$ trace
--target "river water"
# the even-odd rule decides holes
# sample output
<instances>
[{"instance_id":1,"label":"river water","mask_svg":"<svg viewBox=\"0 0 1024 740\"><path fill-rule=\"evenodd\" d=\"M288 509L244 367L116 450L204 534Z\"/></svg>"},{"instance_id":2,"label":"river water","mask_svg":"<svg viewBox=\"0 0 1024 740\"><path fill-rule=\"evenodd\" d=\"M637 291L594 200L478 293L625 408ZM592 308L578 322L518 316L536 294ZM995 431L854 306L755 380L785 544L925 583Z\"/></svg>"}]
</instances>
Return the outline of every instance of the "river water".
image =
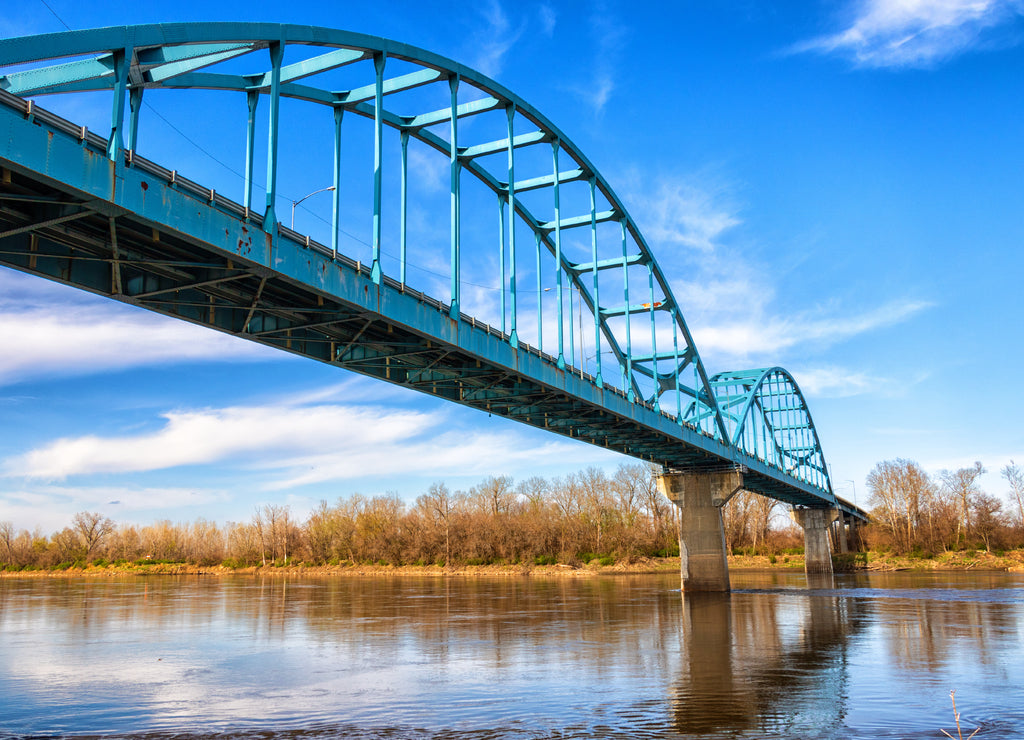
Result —
<instances>
[{"instance_id":1,"label":"river water","mask_svg":"<svg viewBox=\"0 0 1024 740\"><path fill-rule=\"evenodd\" d=\"M730 596L681 596L677 575L570 578L153 577L117 579L0 579L0 737L95 735L165 738L621 738L941 738L941 727L956 735L949 694L954 689L965 729L982 728L977 737L1024 738L1024 574L882 574L837 576L833 584L809 584L801 573L733 573Z\"/></svg>"}]
</instances>

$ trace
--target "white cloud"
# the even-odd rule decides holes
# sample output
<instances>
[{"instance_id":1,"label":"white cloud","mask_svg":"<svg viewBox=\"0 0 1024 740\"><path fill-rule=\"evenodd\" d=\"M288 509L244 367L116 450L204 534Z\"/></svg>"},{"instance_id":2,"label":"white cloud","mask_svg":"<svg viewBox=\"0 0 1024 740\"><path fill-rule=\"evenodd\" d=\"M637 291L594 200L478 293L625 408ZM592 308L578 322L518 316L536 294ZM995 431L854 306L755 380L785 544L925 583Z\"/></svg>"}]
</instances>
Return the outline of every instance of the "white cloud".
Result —
<instances>
[{"instance_id":1,"label":"white cloud","mask_svg":"<svg viewBox=\"0 0 1024 740\"><path fill-rule=\"evenodd\" d=\"M593 62L590 66L593 74L586 84L577 86L572 90L591 107L596 114L600 114L611 98L616 88L615 72L627 35L625 24L620 20L613 17L609 8L603 3L597 3L590 18L591 33L596 43Z\"/></svg>"},{"instance_id":2,"label":"white cloud","mask_svg":"<svg viewBox=\"0 0 1024 740\"><path fill-rule=\"evenodd\" d=\"M661 179L655 192L643 198L642 217L645 223L645 235L651 245L680 245L704 251L712 251L723 233L741 223L738 215L723 202L722 193L698 187L680 179Z\"/></svg>"},{"instance_id":3,"label":"white cloud","mask_svg":"<svg viewBox=\"0 0 1024 740\"><path fill-rule=\"evenodd\" d=\"M776 354L795 345L811 343L830 345L870 331L899 323L934 305L926 301L898 300L862 313L822 316L820 310L807 311L791 316L755 316L730 323L698 327L693 332L701 353L717 353L739 357Z\"/></svg>"},{"instance_id":4,"label":"white cloud","mask_svg":"<svg viewBox=\"0 0 1024 740\"><path fill-rule=\"evenodd\" d=\"M77 476L135 474L184 466L232 463L237 468L258 472L262 490L277 491L333 480L352 480L385 473L390 477L407 474L419 476L435 474L485 475L498 467L531 465L540 468L561 463L568 457L586 462L605 453L556 439L539 445L524 442L517 430L471 434L451 426L443 415L377 406L312 402L318 397L308 394L272 404L169 412L162 415L163 424L154 431L103 437L91 435L58 439L4 461L0 470L5 478L32 481L61 481ZM103 488L103 503L117 499L127 504L142 501L128 489ZM324 399L344 393L353 386L342 384L325 391ZM182 496L194 494L182 488ZM59 489L49 486L50 495Z\"/></svg>"},{"instance_id":5,"label":"white cloud","mask_svg":"<svg viewBox=\"0 0 1024 740\"><path fill-rule=\"evenodd\" d=\"M550 37L553 35L557 20L557 15L555 10L547 3L542 3L538 9L538 14L542 32L546 36Z\"/></svg>"},{"instance_id":6,"label":"white cloud","mask_svg":"<svg viewBox=\"0 0 1024 740\"><path fill-rule=\"evenodd\" d=\"M8 384L32 378L77 375L174 362L199 361L232 361L269 359L271 350L184 322L136 312L112 310L99 306L69 308L65 306L16 312L0 311L0 346L5 347L0 359L0 384Z\"/></svg>"},{"instance_id":7,"label":"white cloud","mask_svg":"<svg viewBox=\"0 0 1024 740\"><path fill-rule=\"evenodd\" d=\"M437 193L450 190L450 160L433 150L423 146L413 146L408 149L408 166L413 180L427 193Z\"/></svg>"},{"instance_id":8,"label":"white cloud","mask_svg":"<svg viewBox=\"0 0 1024 740\"><path fill-rule=\"evenodd\" d=\"M1018 0L860 0L853 8L849 25L839 32L809 40L794 47L797 52L811 51L838 54L852 59L859 67L928 67L982 44L986 31L1011 21L1024 11L1024 5Z\"/></svg>"},{"instance_id":9,"label":"white cloud","mask_svg":"<svg viewBox=\"0 0 1024 740\"><path fill-rule=\"evenodd\" d=\"M776 281L770 270L763 269L746 256L747 250L735 245L743 239L730 234L743 224L738 207L729 195L735 188L710 169L691 177L642 178L636 171L626 177L629 202L648 242L667 277L709 371L778 362L783 351L808 345L825 347L874 330L903 322L933 305L927 301L899 297L877 307L855 311L831 304L782 313L776 307ZM849 394L857 387L855 376L844 372L844 381L817 376L822 392ZM672 346L671 326L659 324L658 347ZM648 333L634 331L634 346L646 346Z\"/></svg>"},{"instance_id":10,"label":"white cloud","mask_svg":"<svg viewBox=\"0 0 1024 740\"><path fill-rule=\"evenodd\" d=\"M474 67L491 78L498 76L503 68L506 55L522 34L524 29L522 25L514 30L508 17L498 0L490 0L478 8L486 23L486 28L475 35L477 51Z\"/></svg>"},{"instance_id":11,"label":"white cloud","mask_svg":"<svg viewBox=\"0 0 1024 740\"><path fill-rule=\"evenodd\" d=\"M61 439L6 461L3 468L6 475L51 480L63 480L70 476L104 473L132 473L214 462L259 454L293 454L301 449L335 453L339 450L370 449L382 444L396 444L424 431L431 425L431 418L421 413L331 405L295 406L280 405L241 407L170 412L163 415L166 423L158 431L119 437L86 436Z\"/></svg>"},{"instance_id":12,"label":"white cloud","mask_svg":"<svg viewBox=\"0 0 1024 740\"><path fill-rule=\"evenodd\" d=\"M877 392L880 386L887 384L886 380L873 377L863 372L853 372L835 366L804 369L797 371L791 371L802 392L807 396L840 398L858 395L869 391Z\"/></svg>"},{"instance_id":13,"label":"white cloud","mask_svg":"<svg viewBox=\"0 0 1024 740\"><path fill-rule=\"evenodd\" d=\"M55 285L10 274L0 274L0 355L0 385L45 377L63 377L160 364L191 361L237 361L269 359L276 355L272 350L225 334Z\"/></svg>"}]
</instances>

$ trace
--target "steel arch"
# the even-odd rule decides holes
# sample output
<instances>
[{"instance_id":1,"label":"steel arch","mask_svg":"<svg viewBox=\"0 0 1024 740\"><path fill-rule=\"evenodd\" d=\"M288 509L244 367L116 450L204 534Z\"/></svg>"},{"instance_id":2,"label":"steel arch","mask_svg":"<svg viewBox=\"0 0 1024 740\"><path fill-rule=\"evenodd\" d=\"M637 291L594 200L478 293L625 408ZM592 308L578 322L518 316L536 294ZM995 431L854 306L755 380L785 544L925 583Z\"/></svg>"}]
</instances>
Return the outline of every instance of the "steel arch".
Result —
<instances>
[{"instance_id":1,"label":"steel arch","mask_svg":"<svg viewBox=\"0 0 1024 740\"><path fill-rule=\"evenodd\" d=\"M720 409L730 434L728 441L735 448L780 469L786 473L826 491L834 498L829 472L812 417L802 392L791 374L781 367L766 368L718 373L710 379Z\"/></svg>"},{"instance_id":2,"label":"steel arch","mask_svg":"<svg viewBox=\"0 0 1024 740\"><path fill-rule=\"evenodd\" d=\"M500 352L533 354L570 375L579 374L580 396L596 391L604 410L614 406L620 420L647 416L674 430L657 444L687 444L674 459L685 464L747 466L752 489L798 505L820 506L836 503L818 437L802 394L786 370L773 368L708 376L670 285L629 211L594 165L562 131L529 104L493 80L461 64L416 47L376 37L319 27L252 23L211 23L128 26L0 40L0 67L17 67L0 78L0 103L16 100L26 120L34 119L34 96L93 91L112 93L110 135L107 141L41 110L39 117L111 159L116 167L140 167L170 184L201 195L213 209L220 208L263 228L269 244L302 244L303 236L280 224L276 213L280 98L292 98L334 110L334 184L340 179L342 126L345 111L374 123L373 283L405 294L407 142L414 138L448 160L451 177L451 319L477 322L460 311L461 217L461 172L465 170L497 196L500 227L502 318ZM138 124L145 89L185 90L198 88L243 94L249 109L243 206L138 156ZM381 262L381 184L383 131L397 131L402 147L402 211L400 276L385 274ZM534 348L518 339L515 218L533 234L537 253L538 345ZM567 364L563 339L564 290L570 292L569 327L572 323L572 291L576 291L593 319L597 370L593 375ZM541 248L554 257L553 288L557 295L559 337L557 359L543 353L540 266ZM264 97L268 102L266 210L252 208L256 109ZM430 85L445 87L449 104L441 110L403 113L384 105L391 95ZM360 62L373 67L366 83L339 91L309 84L316 75ZM505 118L504 139L466 142L460 121L487 113ZM551 147L551 169L537 177L518 178L516 151L535 146ZM579 181L589 185L590 209L578 217L561 215L560 188ZM592 260L570 261L561 247L563 231L590 227ZM618 223L622 255L598 260L597 224ZM207 70L263 51L268 55L252 74ZM331 249L312 243L339 267L345 260L338 252L339 188L335 187ZM631 338L632 316L650 318L650 350L638 352ZM555 216L547 220L519 196L532 191L548 192ZM621 300L609 302L598 278L612 271L622 278ZM601 363L602 340L617 364L622 386L606 382ZM412 65L414 71L385 78L388 58ZM285 65L285 50L308 46L314 54ZM252 317L268 276L252 270L258 278L248 316ZM630 267L644 271L643 299L630 284ZM667 392L676 395L676 415L662 411L658 399ZM86 209L48 223L89 216ZM505 160L507 167L486 162L493 155ZM682 380L684 370L692 374L692 385ZM667 345L670 327L672 351L658 350ZM505 274L506 249L510 263L510 277ZM667 467L673 455L657 457ZM116 215L108 215L112 235ZM624 333L613 324L623 318ZM506 293L513 306L505 311Z\"/></svg>"},{"instance_id":3,"label":"steel arch","mask_svg":"<svg viewBox=\"0 0 1024 740\"><path fill-rule=\"evenodd\" d=\"M594 165L562 131L528 103L493 80L461 64L419 48L387 39L321 27L251 23L205 23L144 25L66 32L0 42L0 66L76 57L71 62L18 71L0 77L0 88L21 97L101 90L114 92L109 153L137 147L138 119L144 90L193 88L245 92L254 111L253 95L271 98L271 133L265 230L276 225L275 201L277 99L285 96L334 108L339 127L343 110L375 120L378 131L377 155L380 162L379 130L385 125L424 143L452 162L453 213L458 213L459 173L466 169L501 199L500 210L510 205L560 267L556 274L560 331L564 325L562 274L569 280L571 328L571 292L575 290L595 320L595 384L603 385L601 337L616 361L628 398L642 397L640 378L647 378L655 388L644 400L658 410L662 393L675 392L678 421L724 441L728 435L704 366L670 285L629 211ZM453 92L451 109L406 116L383 108L384 96L446 79ZM464 147L458 140L458 121L499 108L508 112L508 138ZM296 81L366 59L374 62L376 81L359 88L336 92ZM514 153L517 148L547 143L552 146L553 173L521 181L514 178ZM564 219L559 210L559 186L578 180L590 181L591 213ZM270 51L270 69L245 75L202 72L202 68L265 49ZM561 231L590 225L594 258L589 262L570 262L560 248ZM621 226L623 253L621 259L597 260L596 223L616 220ZM606 270L622 270L625 297L621 305L599 303L598 274ZM530 211L516 193L550 188L556 217L546 222ZM629 325L637 314L649 314L651 350L642 354L633 351ZM630 300L628 271L631 264L648 268L648 295L639 301ZM304 45L334 49L289 66L281 65L285 46ZM656 313L670 315L673 350L657 351ZM451 314L459 313L458 236L453 236ZM419 65L420 70L389 79L382 76L388 57ZM491 172L479 159L507 150L508 172ZM251 206L253 130L250 123L245 207ZM459 104L458 87L464 81L485 97ZM449 120L455 154L449 142L427 128ZM381 277L379 227L375 225L373 276ZM517 135L514 130L517 115L537 130ZM613 330L608 319L625 317L625 337ZM558 162L562 152L577 166L564 173ZM564 343L559 333L558 364L565 366ZM508 338L516 347L518 340L515 317ZM514 277L509 292L516 318ZM130 107L127 136L124 131L125 106ZM597 212L598 195L610 208ZM375 200L375 217L379 218L379 183ZM682 379L688 368L693 374L692 384ZM336 249L338 224L335 215L334 236ZM630 239L637 253L627 253Z\"/></svg>"}]
</instances>

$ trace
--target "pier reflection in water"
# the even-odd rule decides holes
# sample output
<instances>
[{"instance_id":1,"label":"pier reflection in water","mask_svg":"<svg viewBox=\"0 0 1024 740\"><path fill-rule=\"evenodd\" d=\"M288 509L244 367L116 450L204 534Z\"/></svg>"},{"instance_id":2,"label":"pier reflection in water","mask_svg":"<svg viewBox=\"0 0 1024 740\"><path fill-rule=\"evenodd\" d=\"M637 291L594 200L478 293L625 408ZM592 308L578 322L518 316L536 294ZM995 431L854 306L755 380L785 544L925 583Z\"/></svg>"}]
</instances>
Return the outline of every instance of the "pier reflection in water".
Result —
<instances>
[{"instance_id":1,"label":"pier reflection in water","mask_svg":"<svg viewBox=\"0 0 1024 740\"><path fill-rule=\"evenodd\" d=\"M1024 735L1024 658L1018 624L1024 610L1024 579L1018 576L837 576L834 584L808 584L803 574L736 574L732 595L680 595L677 576L607 577L593 579L459 578L0 579L0 736L53 733L247 736L258 730L268 737L480 737L931 738L952 725L947 692L955 687L965 721L994 737Z\"/></svg>"}]
</instances>

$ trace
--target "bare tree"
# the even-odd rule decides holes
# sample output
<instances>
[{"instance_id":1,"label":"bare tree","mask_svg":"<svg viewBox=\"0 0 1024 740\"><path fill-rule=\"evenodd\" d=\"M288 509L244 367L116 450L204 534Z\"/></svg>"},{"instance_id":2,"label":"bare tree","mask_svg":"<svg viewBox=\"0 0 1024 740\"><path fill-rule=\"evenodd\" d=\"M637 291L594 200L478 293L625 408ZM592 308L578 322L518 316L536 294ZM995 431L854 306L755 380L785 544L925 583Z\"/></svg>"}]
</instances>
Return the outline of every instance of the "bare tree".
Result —
<instances>
[{"instance_id":1,"label":"bare tree","mask_svg":"<svg viewBox=\"0 0 1024 740\"><path fill-rule=\"evenodd\" d=\"M0 563L5 565L14 564L14 550L15 530L12 522L4 521L0 523L0 547L2 547L2 552L0 552Z\"/></svg>"},{"instance_id":2,"label":"bare tree","mask_svg":"<svg viewBox=\"0 0 1024 740\"><path fill-rule=\"evenodd\" d=\"M996 497L980 491L973 499L974 526L977 533L983 539L986 551L990 551L993 539L1002 527L1002 522L1000 515L1002 504Z\"/></svg>"},{"instance_id":3,"label":"bare tree","mask_svg":"<svg viewBox=\"0 0 1024 740\"><path fill-rule=\"evenodd\" d=\"M908 551L921 544L920 532L925 508L930 500L932 484L924 470L915 462L903 459L879 462L868 475L867 481L870 492L869 502L875 507L873 513L880 525L890 535L893 545L899 550Z\"/></svg>"},{"instance_id":4,"label":"bare tree","mask_svg":"<svg viewBox=\"0 0 1024 740\"><path fill-rule=\"evenodd\" d=\"M1020 526L1024 529L1024 471L1012 459L1009 465L1005 466L1001 471L1002 475L1009 483L1012 500L1017 504Z\"/></svg>"},{"instance_id":5,"label":"bare tree","mask_svg":"<svg viewBox=\"0 0 1024 740\"><path fill-rule=\"evenodd\" d=\"M115 525L113 521L95 512L80 512L74 515L72 522L74 531L78 536L84 549L84 559L88 560L99 547L107 536L114 531Z\"/></svg>"},{"instance_id":6,"label":"bare tree","mask_svg":"<svg viewBox=\"0 0 1024 740\"><path fill-rule=\"evenodd\" d=\"M751 528L752 548L756 550L760 541L763 545L767 540L770 532L771 517L779 502L766 496L754 494L751 504Z\"/></svg>"},{"instance_id":7,"label":"bare tree","mask_svg":"<svg viewBox=\"0 0 1024 740\"><path fill-rule=\"evenodd\" d=\"M972 467L959 469L954 471L942 471L941 478L944 486L955 499L959 507L959 517L957 525L957 543L960 543L961 525L965 541L972 533L971 511L974 497L981 492L977 485L978 478L986 472L981 462L977 461Z\"/></svg>"},{"instance_id":8,"label":"bare tree","mask_svg":"<svg viewBox=\"0 0 1024 740\"><path fill-rule=\"evenodd\" d=\"M419 497L417 504L421 509L425 510L435 526L443 531L445 547L445 567L451 564L451 547L452 519L456 502L446 485L442 482L435 482L429 487L428 492Z\"/></svg>"},{"instance_id":9,"label":"bare tree","mask_svg":"<svg viewBox=\"0 0 1024 740\"><path fill-rule=\"evenodd\" d=\"M520 482L517 487L517 493L521 496L526 499L531 509L535 511L543 507L545 500L549 493L550 486L547 480L539 476L533 476Z\"/></svg>"},{"instance_id":10,"label":"bare tree","mask_svg":"<svg viewBox=\"0 0 1024 740\"><path fill-rule=\"evenodd\" d=\"M474 493L486 501L491 514L496 516L508 512L515 497L512 478L508 476L490 476L474 488Z\"/></svg>"}]
</instances>

